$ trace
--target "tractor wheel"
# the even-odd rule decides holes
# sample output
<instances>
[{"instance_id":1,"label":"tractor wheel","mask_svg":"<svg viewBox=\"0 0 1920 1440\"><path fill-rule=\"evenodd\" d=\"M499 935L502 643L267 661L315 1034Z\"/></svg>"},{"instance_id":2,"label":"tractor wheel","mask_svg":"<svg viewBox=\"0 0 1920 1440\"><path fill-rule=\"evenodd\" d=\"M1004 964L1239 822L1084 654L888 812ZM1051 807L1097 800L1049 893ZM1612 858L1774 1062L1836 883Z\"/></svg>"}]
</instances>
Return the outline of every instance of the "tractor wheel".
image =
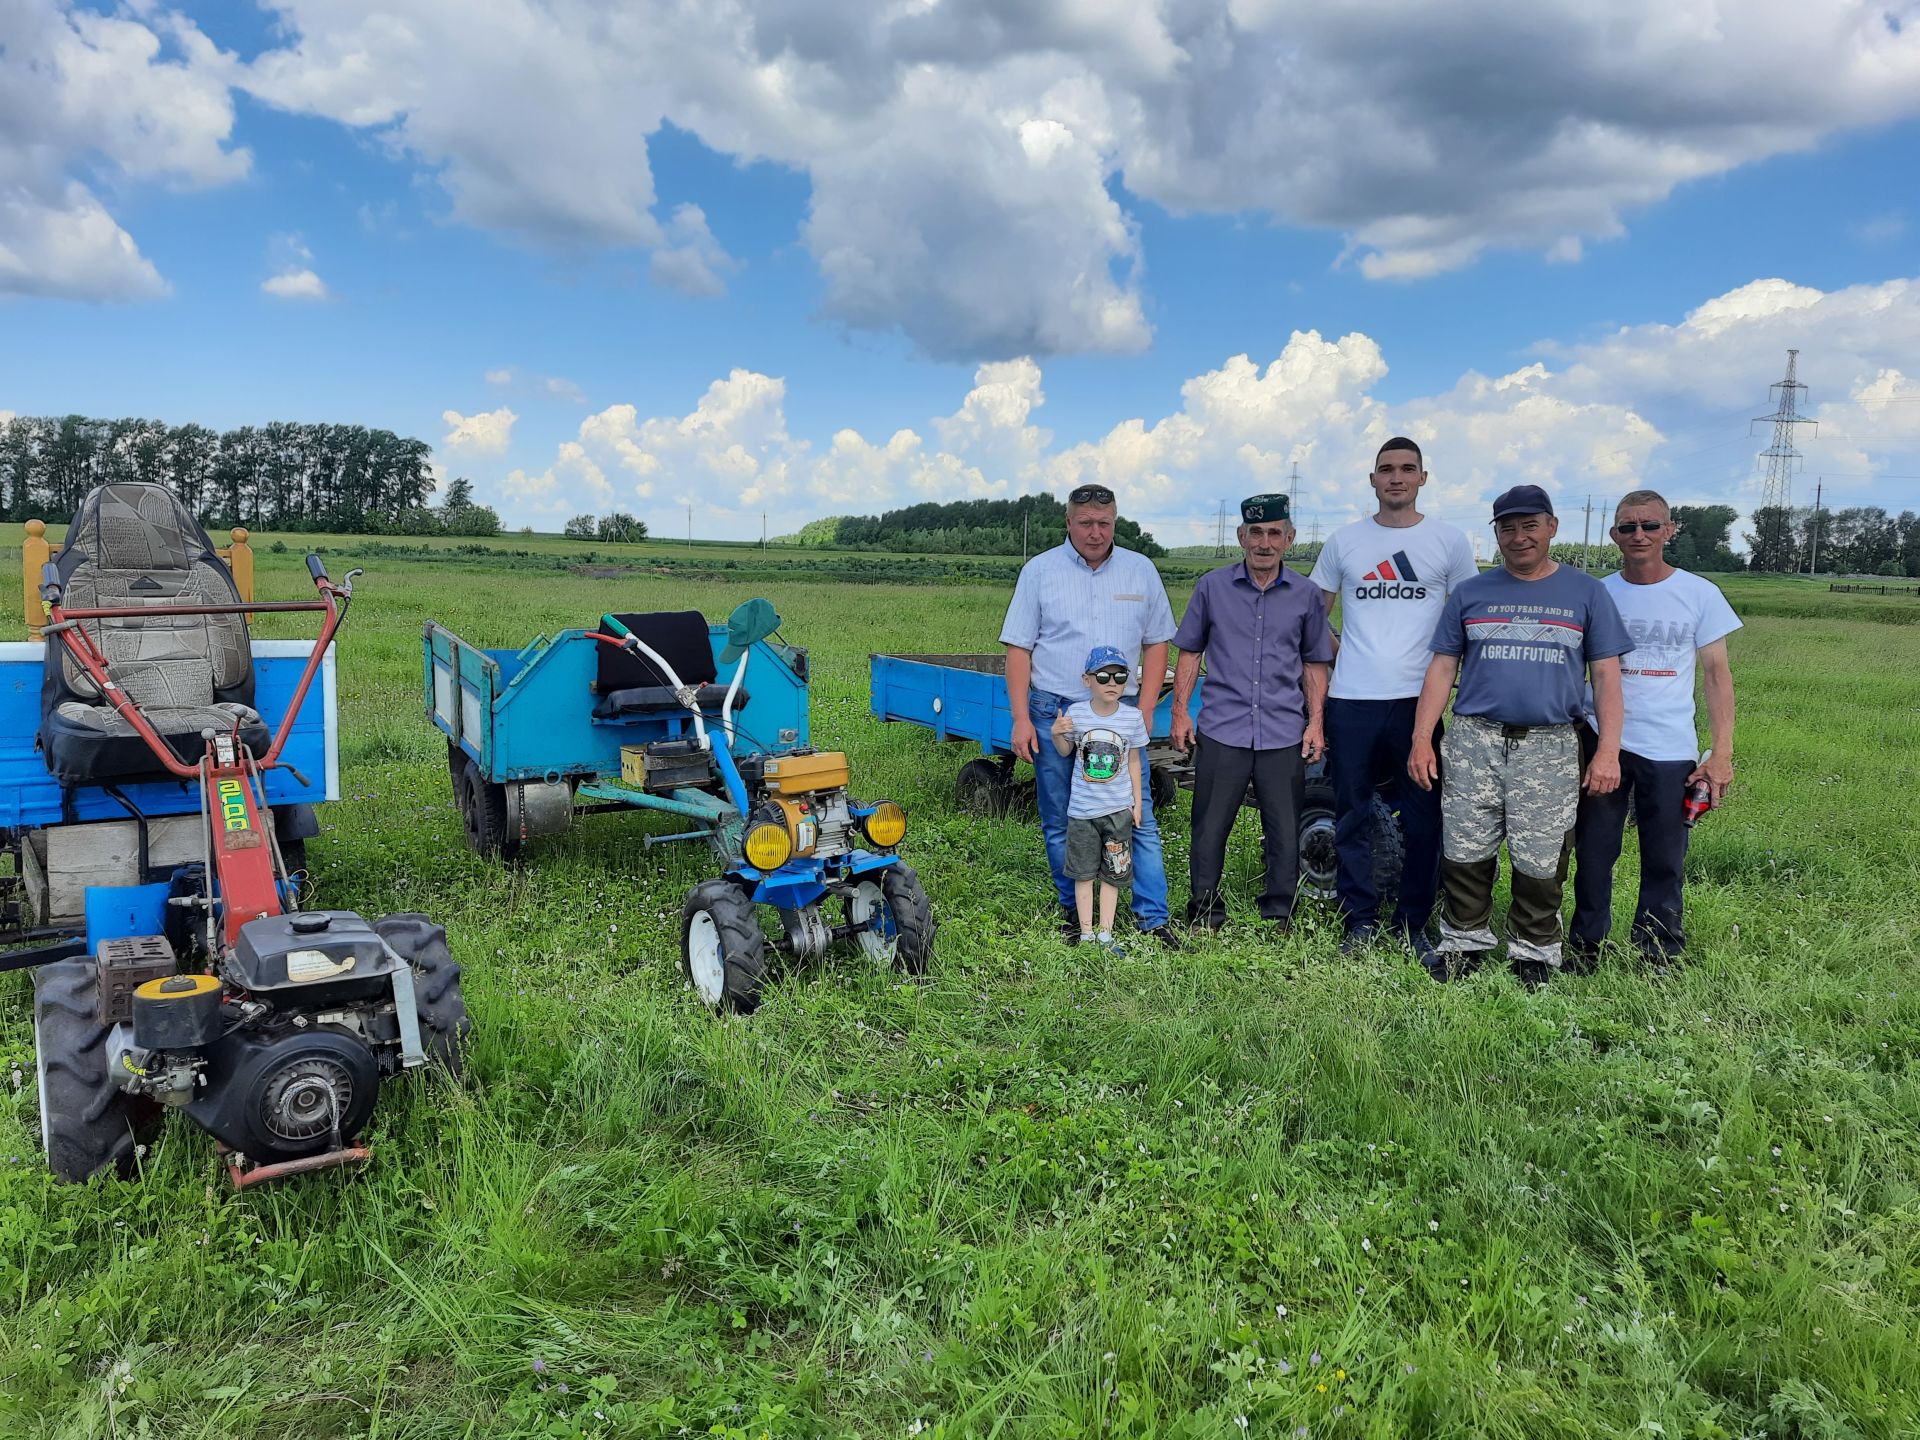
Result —
<instances>
[{"instance_id":1,"label":"tractor wheel","mask_svg":"<svg viewBox=\"0 0 1920 1440\"><path fill-rule=\"evenodd\" d=\"M767 966L766 937L760 926L753 901L727 879L713 879L694 886L683 907L682 940L683 971L704 1004L713 1009L749 1013L757 1007Z\"/></svg>"},{"instance_id":2,"label":"tractor wheel","mask_svg":"<svg viewBox=\"0 0 1920 1440\"><path fill-rule=\"evenodd\" d=\"M1176 802L1180 792L1180 784L1171 771L1156 767L1149 771L1149 780L1152 805L1156 815L1160 812L1171 808Z\"/></svg>"},{"instance_id":3,"label":"tractor wheel","mask_svg":"<svg viewBox=\"0 0 1920 1440\"><path fill-rule=\"evenodd\" d=\"M935 928L929 900L915 870L898 862L875 875L870 872L861 878L845 902L848 923L871 925L856 935L862 953L876 963L890 965L913 975L924 974L931 959Z\"/></svg>"},{"instance_id":4,"label":"tractor wheel","mask_svg":"<svg viewBox=\"0 0 1920 1440\"><path fill-rule=\"evenodd\" d=\"M504 786L489 781L474 762L457 751L459 762L455 791L469 845L479 855L511 862L519 856L522 841L509 830Z\"/></svg>"},{"instance_id":5,"label":"tractor wheel","mask_svg":"<svg viewBox=\"0 0 1920 1440\"><path fill-rule=\"evenodd\" d=\"M472 1028L461 990L462 967L452 958L443 927L419 913L397 913L376 921L373 928L414 971L414 986L422 1046L430 1062L456 1077L462 1073Z\"/></svg>"},{"instance_id":6,"label":"tractor wheel","mask_svg":"<svg viewBox=\"0 0 1920 1440\"><path fill-rule=\"evenodd\" d=\"M957 805L962 812L984 816L1004 816L1013 809L1014 793L1009 770L993 759L979 757L966 762L957 773L955 783Z\"/></svg>"},{"instance_id":7,"label":"tractor wheel","mask_svg":"<svg viewBox=\"0 0 1920 1440\"><path fill-rule=\"evenodd\" d=\"M1299 824L1300 892L1329 903L1337 898L1337 849L1335 839L1335 815L1331 785L1323 781L1309 781ZM1378 792L1373 795L1373 877L1382 912L1393 910L1404 859L1404 841L1397 817Z\"/></svg>"},{"instance_id":8,"label":"tractor wheel","mask_svg":"<svg viewBox=\"0 0 1920 1440\"><path fill-rule=\"evenodd\" d=\"M1309 779L1298 825L1299 887L1301 893L1321 900L1330 901L1336 898L1337 857L1334 797L1331 785L1323 779Z\"/></svg>"},{"instance_id":9,"label":"tractor wheel","mask_svg":"<svg viewBox=\"0 0 1920 1440\"><path fill-rule=\"evenodd\" d=\"M129 1180L137 1173L139 1148L157 1132L159 1112L150 1101L136 1101L116 1085L108 1064L107 1041L111 1028L98 1022L99 987L97 966L91 958L76 958L45 965L35 974L34 1023L42 1140L50 1168L63 1181L80 1184L106 1172Z\"/></svg>"}]
</instances>

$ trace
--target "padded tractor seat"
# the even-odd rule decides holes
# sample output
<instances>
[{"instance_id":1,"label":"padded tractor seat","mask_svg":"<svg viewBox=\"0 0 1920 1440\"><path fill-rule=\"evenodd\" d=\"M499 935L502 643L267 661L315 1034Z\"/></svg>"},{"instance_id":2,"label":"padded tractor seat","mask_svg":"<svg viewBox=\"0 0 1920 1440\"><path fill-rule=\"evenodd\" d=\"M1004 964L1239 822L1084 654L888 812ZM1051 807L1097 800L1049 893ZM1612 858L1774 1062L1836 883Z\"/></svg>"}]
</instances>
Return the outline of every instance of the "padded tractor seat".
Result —
<instances>
[{"instance_id":1,"label":"padded tractor seat","mask_svg":"<svg viewBox=\"0 0 1920 1440\"><path fill-rule=\"evenodd\" d=\"M253 707L254 679L249 635L244 615L157 615L78 622L99 648L114 679L183 763L194 764L206 749L202 731L240 729L241 740L258 756L272 740ZM239 603L240 597L210 538L176 495L158 484L122 483L97 487L81 502L55 565L63 586L63 605L72 609ZM144 740L102 697L91 679L58 636L48 636L39 741L51 773L64 785L104 784L167 774Z\"/></svg>"},{"instance_id":2,"label":"padded tractor seat","mask_svg":"<svg viewBox=\"0 0 1920 1440\"><path fill-rule=\"evenodd\" d=\"M716 684L717 672L706 620L699 611L615 615L632 634L660 654L685 684L697 687L696 702L702 711L719 712L725 702L726 686ZM639 651L597 644L594 718L606 719L653 714L686 713L669 681L652 660ZM750 696L744 685L735 699L736 711L744 707Z\"/></svg>"}]
</instances>

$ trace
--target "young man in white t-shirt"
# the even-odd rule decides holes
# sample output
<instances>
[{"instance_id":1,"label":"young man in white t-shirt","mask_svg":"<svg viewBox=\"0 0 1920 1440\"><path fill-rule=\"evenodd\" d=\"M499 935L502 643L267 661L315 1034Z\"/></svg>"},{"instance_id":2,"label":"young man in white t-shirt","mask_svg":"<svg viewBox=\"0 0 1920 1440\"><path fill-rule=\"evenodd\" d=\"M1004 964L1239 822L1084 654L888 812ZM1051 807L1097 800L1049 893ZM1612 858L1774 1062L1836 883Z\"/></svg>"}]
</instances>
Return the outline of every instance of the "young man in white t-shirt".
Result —
<instances>
[{"instance_id":1,"label":"young man in white t-shirt","mask_svg":"<svg viewBox=\"0 0 1920 1440\"><path fill-rule=\"evenodd\" d=\"M1663 551L1676 532L1666 500L1651 490L1638 490L1620 500L1611 534L1622 555L1622 569L1604 580L1636 644L1620 663L1624 708L1620 786L1610 794L1582 794L1575 831L1575 909L1566 952L1566 968L1590 971L1612 926L1612 879L1630 803L1640 840L1640 882L1630 938L1647 962L1659 966L1676 957L1684 946L1682 876L1689 831L1684 822L1683 799L1696 780L1705 779L1716 807L1731 784L1735 701L1725 638L1742 625L1715 584L1667 563ZM1700 756L1695 705L1696 671L1703 677L1711 740L1710 755ZM1593 732L1582 726L1583 752L1592 749Z\"/></svg>"},{"instance_id":2,"label":"young man in white t-shirt","mask_svg":"<svg viewBox=\"0 0 1920 1440\"><path fill-rule=\"evenodd\" d=\"M1349 948L1366 943L1380 924L1380 900L1373 871L1373 792L1384 782L1390 786L1389 804L1399 811L1406 848L1392 927L1406 937L1424 963L1433 953L1425 932L1435 901L1441 850L1440 789L1422 790L1410 781L1407 770L1416 704L1429 661L1433 630L1453 588L1479 573L1470 542L1460 530L1418 512L1419 493L1428 478L1419 446L1410 439L1395 436L1380 448L1369 481L1377 500L1376 514L1332 532L1310 576L1329 611L1339 599L1343 616L1326 712L1328 771L1336 802L1337 889Z\"/></svg>"}]
</instances>

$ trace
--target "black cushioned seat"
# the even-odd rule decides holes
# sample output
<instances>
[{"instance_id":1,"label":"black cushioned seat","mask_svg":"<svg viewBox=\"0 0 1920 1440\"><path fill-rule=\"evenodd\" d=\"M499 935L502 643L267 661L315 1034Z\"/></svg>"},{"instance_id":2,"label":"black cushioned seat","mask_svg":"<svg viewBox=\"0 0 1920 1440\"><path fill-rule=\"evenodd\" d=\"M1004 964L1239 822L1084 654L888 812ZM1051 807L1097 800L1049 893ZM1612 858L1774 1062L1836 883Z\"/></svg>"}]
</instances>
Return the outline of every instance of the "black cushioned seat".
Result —
<instances>
[{"instance_id":1,"label":"black cushioned seat","mask_svg":"<svg viewBox=\"0 0 1920 1440\"><path fill-rule=\"evenodd\" d=\"M78 622L102 652L114 680L181 760L191 765L205 751L204 730L233 731L258 755L272 739L252 706L254 683L249 632L241 615L157 615ZM128 483L97 487L81 502L55 565L63 586L63 605L73 609L236 603L240 598L210 539L176 495L159 485ZM142 737L101 696L95 684L57 635L47 640L39 741L51 773L63 784L102 784L166 774Z\"/></svg>"},{"instance_id":2,"label":"black cushioned seat","mask_svg":"<svg viewBox=\"0 0 1920 1440\"><path fill-rule=\"evenodd\" d=\"M661 655L684 684L698 686L696 701L701 709L718 712L724 703L726 687L715 683L717 672L707 621L699 611L620 614L614 616L636 637ZM642 652L598 644L595 692L599 697L593 712L596 718L608 719L626 715L686 713L665 673ZM736 698L736 709L743 708L749 697L744 686Z\"/></svg>"}]
</instances>

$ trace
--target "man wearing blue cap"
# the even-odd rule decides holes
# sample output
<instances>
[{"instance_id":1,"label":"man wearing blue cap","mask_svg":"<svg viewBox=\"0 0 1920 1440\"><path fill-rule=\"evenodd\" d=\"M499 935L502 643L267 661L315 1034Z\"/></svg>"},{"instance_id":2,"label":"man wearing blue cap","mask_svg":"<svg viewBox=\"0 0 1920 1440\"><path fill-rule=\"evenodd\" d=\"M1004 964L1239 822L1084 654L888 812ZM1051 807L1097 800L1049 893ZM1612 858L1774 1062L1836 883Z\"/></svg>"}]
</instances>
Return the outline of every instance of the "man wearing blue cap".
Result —
<instances>
[{"instance_id":1,"label":"man wearing blue cap","mask_svg":"<svg viewBox=\"0 0 1920 1440\"><path fill-rule=\"evenodd\" d=\"M1177 633L1172 739L1182 750L1196 744L1188 925L1217 931L1228 918L1219 891L1229 834L1251 786L1261 814L1265 877L1257 911L1284 932L1289 928L1298 885L1298 819L1304 800L1305 764L1318 759L1324 747L1323 715L1333 644L1319 590L1282 563L1295 534L1285 493L1245 499L1237 534L1244 560L1212 571L1197 582ZM1204 655L1207 670L1198 722L1190 718L1189 705Z\"/></svg>"},{"instance_id":2,"label":"man wearing blue cap","mask_svg":"<svg viewBox=\"0 0 1920 1440\"><path fill-rule=\"evenodd\" d=\"M1605 794L1619 786L1622 698L1619 660L1634 644L1606 587L1590 575L1554 563L1549 550L1558 526L1549 497L1538 485L1518 485L1504 492L1493 504L1494 527L1504 566L1461 583L1449 597L1434 632L1430 662L1416 709L1408 773L1424 789L1441 780L1443 828L1439 954L1427 967L1437 981L1470 972L1496 945L1491 918L1500 843L1506 840L1513 869L1507 954L1516 974L1529 988L1543 984L1562 965L1562 895L1580 792ZM1583 720L1590 674L1598 737L1583 780L1577 726ZM1431 737L1457 676L1454 722L1443 739L1444 775L1440 775Z\"/></svg>"}]
</instances>

